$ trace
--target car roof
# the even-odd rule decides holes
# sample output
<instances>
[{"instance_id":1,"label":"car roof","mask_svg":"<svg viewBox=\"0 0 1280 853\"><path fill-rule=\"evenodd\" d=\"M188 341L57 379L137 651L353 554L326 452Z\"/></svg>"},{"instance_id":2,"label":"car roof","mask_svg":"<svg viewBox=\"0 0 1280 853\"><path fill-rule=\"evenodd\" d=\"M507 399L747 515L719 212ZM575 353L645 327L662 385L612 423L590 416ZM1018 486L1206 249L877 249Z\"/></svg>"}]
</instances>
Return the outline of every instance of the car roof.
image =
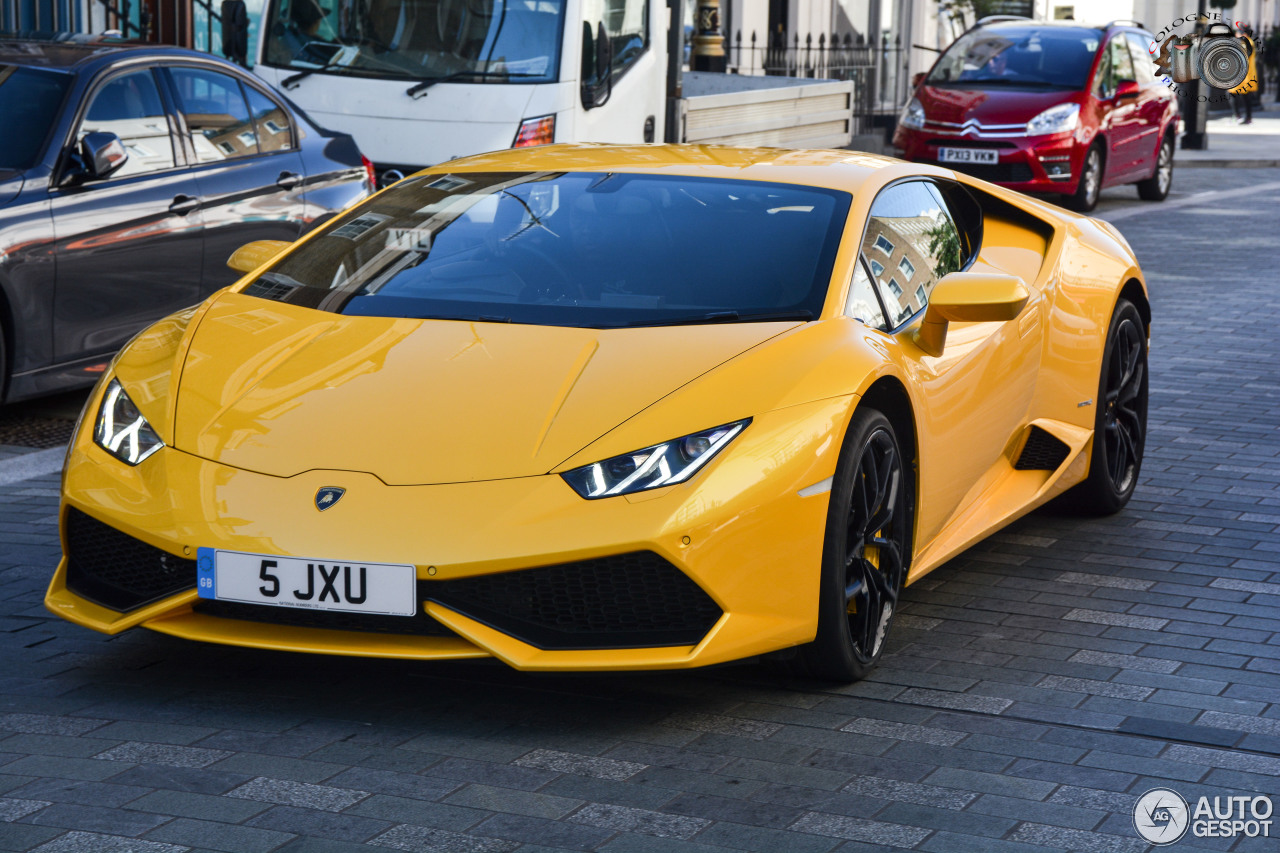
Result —
<instances>
[{"instance_id":1,"label":"car roof","mask_svg":"<svg viewBox=\"0 0 1280 853\"><path fill-rule=\"evenodd\" d=\"M153 56L157 58L199 58L229 64L213 55L176 47L164 46L100 35L68 34L23 34L0 34L0 64L36 67L71 72L95 69L127 57Z\"/></svg>"},{"instance_id":2,"label":"car roof","mask_svg":"<svg viewBox=\"0 0 1280 853\"><path fill-rule=\"evenodd\" d=\"M1092 23L1087 21L1071 20L1008 20L994 21L987 23L978 22L973 28L993 29L1014 28L1063 28L1086 29L1104 31L1123 29L1145 32L1145 27L1135 22L1125 21L1115 21L1107 23Z\"/></svg>"},{"instance_id":3,"label":"car roof","mask_svg":"<svg viewBox=\"0 0 1280 853\"><path fill-rule=\"evenodd\" d=\"M619 172L691 177L702 177L795 184L855 192L877 171L894 167L898 172L908 165L893 158L852 150L752 148L694 144L622 145L595 143L563 143L538 147L501 150L445 162L429 169L434 174L495 171L556 171ZM924 176L948 177L947 173L919 164L911 164L910 172Z\"/></svg>"}]
</instances>

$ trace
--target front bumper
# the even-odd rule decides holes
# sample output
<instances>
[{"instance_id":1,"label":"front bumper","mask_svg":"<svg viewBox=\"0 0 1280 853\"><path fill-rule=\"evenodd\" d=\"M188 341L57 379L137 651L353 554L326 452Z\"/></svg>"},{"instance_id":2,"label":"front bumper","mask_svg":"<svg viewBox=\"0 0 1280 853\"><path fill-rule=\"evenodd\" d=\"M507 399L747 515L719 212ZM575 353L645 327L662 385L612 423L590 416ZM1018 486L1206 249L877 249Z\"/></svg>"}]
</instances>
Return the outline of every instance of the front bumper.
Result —
<instances>
[{"instance_id":1,"label":"front bumper","mask_svg":"<svg viewBox=\"0 0 1280 853\"><path fill-rule=\"evenodd\" d=\"M389 486L370 474L315 470L284 479L236 469L166 447L132 469L101 452L82 429L67 460L61 517L64 555L45 599L50 610L78 624L111 634L138 626L189 639L270 649L364 656L430 659L496 657L519 669L595 670L692 667L738 659L807 642L814 636L827 492L800 497L799 492L833 475L839 435L852 400L845 398L802 405L756 417L749 429L689 483L621 498L584 501L557 475L447 485ZM330 618L327 612L199 600L195 590L195 553L202 546L260 554L415 565L420 614L392 626L395 617ZM318 488L336 485L348 490L340 504L321 514L313 504Z\"/></svg>"},{"instance_id":2,"label":"front bumper","mask_svg":"<svg viewBox=\"0 0 1280 853\"><path fill-rule=\"evenodd\" d=\"M1081 166L1088 146L1078 142L1073 132L1034 136L994 136L966 134L955 135L925 126L924 130L916 130L900 127L895 132L893 143L902 159L949 168L1018 191L1032 193L1074 193L1077 188ZM939 148L978 149L997 152L998 162L994 164L977 164L941 162Z\"/></svg>"}]
</instances>

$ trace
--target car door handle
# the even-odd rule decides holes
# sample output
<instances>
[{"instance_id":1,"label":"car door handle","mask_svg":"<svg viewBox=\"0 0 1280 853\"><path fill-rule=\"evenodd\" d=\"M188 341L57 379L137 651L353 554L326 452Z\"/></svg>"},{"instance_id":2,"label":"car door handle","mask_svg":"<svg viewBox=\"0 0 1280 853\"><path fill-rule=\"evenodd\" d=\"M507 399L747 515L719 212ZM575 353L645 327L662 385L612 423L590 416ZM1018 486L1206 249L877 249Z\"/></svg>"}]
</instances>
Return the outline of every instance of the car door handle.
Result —
<instances>
[{"instance_id":1,"label":"car door handle","mask_svg":"<svg viewBox=\"0 0 1280 853\"><path fill-rule=\"evenodd\" d=\"M296 173L288 171L282 171L279 175L276 181L277 186L285 190L291 190L302 182L302 177Z\"/></svg>"},{"instance_id":2,"label":"car door handle","mask_svg":"<svg viewBox=\"0 0 1280 853\"><path fill-rule=\"evenodd\" d=\"M185 216L195 210L201 205L201 198L191 196L184 194L176 195L169 207L169 211L174 214Z\"/></svg>"}]
</instances>

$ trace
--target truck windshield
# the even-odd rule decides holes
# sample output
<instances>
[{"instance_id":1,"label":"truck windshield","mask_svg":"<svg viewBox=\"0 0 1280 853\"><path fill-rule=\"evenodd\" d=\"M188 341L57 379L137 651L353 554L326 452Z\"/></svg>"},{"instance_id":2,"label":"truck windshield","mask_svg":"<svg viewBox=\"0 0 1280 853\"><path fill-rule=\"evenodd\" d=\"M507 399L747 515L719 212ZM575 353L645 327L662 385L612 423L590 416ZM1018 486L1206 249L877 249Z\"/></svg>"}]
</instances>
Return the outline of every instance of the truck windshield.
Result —
<instances>
[{"instance_id":1,"label":"truck windshield","mask_svg":"<svg viewBox=\"0 0 1280 853\"><path fill-rule=\"evenodd\" d=\"M820 314L851 197L845 192L789 184L645 174L566 172L457 172L408 178L340 217L299 250L290 253L243 290L248 295L349 315L502 322L591 328L812 319Z\"/></svg>"},{"instance_id":2,"label":"truck windshield","mask_svg":"<svg viewBox=\"0 0 1280 853\"><path fill-rule=\"evenodd\" d=\"M954 42L937 62L926 80L926 85L962 88L1061 88L1080 89L1084 87L1102 36L1101 30L1058 26L1003 26L979 27L969 31Z\"/></svg>"},{"instance_id":3,"label":"truck windshield","mask_svg":"<svg viewBox=\"0 0 1280 853\"><path fill-rule=\"evenodd\" d=\"M34 164L42 151L53 122L58 114L65 94L73 78L69 74L10 65L0 64L0 113L15 131L0 134L0 168L25 170Z\"/></svg>"},{"instance_id":4,"label":"truck windshield","mask_svg":"<svg viewBox=\"0 0 1280 853\"><path fill-rule=\"evenodd\" d=\"M565 0L275 0L269 7L265 24L265 64L276 67L416 81L448 79L463 82L551 82L557 77Z\"/></svg>"}]
</instances>

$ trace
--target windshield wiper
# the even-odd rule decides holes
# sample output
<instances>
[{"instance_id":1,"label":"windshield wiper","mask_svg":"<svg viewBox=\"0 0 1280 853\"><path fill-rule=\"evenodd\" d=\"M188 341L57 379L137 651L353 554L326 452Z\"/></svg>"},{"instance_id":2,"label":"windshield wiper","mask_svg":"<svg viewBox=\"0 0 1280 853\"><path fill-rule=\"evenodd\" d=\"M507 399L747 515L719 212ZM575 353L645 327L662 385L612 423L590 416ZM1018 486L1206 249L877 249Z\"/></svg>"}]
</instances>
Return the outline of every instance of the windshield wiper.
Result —
<instances>
[{"instance_id":1,"label":"windshield wiper","mask_svg":"<svg viewBox=\"0 0 1280 853\"><path fill-rule=\"evenodd\" d=\"M490 79L497 78L504 79L538 77L545 76L539 74L481 71L461 71L434 78L424 79L407 89L406 94L416 99L423 97L429 88L439 83L454 81L459 79L474 78Z\"/></svg>"},{"instance_id":2,"label":"windshield wiper","mask_svg":"<svg viewBox=\"0 0 1280 853\"><path fill-rule=\"evenodd\" d=\"M775 312L742 313L732 310L710 312L699 316L657 320L642 320L625 323L626 327L692 325L731 322L758 322L799 320L804 321L812 320L814 314L807 310Z\"/></svg>"},{"instance_id":3,"label":"windshield wiper","mask_svg":"<svg viewBox=\"0 0 1280 853\"><path fill-rule=\"evenodd\" d=\"M325 70L334 66L337 57L343 53L343 47L339 46L329 57L325 62L316 68L306 69L283 79L280 84L281 88L288 90L296 88L300 81L314 74Z\"/></svg>"}]
</instances>

